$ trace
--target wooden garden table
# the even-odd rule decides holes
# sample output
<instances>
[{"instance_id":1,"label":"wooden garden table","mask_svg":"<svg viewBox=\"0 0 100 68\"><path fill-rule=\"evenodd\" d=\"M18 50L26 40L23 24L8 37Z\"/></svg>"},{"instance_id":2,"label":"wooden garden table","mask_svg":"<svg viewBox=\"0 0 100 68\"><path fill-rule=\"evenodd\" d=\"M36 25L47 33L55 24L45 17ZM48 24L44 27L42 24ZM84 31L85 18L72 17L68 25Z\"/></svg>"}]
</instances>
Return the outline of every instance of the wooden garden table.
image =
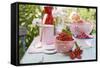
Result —
<instances>
[{"instance_id":1,"label":"wooden garden table","mask_svg":"<svg viewBox=\"0 0 100 68\"><path fill-rule=\"evenodd\" d=\"M49 54L47 54L43 53L43 49L41 48L36 49L35 46L36 45L41 45L38 43L41 43L37 41L39 41L39 37L36 37L32 42L29 47L20 61L21 64L36 63L52 62L69 61L74 61L78 60L76 61L81 60L92 60L96 59L96 43L95 38L91 39L83 39L85 40L76 39L76 40L79 45L82 45L81 49L82 47L83 49L82 59L75 59L73 60L69 58L69 56L62 55L61 53Z\"/></svg>"}]
</instances>

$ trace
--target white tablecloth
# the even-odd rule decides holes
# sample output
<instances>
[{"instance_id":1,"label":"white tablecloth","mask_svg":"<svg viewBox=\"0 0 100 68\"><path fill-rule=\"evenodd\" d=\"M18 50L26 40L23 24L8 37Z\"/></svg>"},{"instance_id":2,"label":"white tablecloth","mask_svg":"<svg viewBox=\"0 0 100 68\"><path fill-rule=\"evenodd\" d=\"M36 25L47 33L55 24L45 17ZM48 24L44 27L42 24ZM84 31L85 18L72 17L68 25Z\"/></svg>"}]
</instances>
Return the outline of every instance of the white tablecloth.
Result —
<instances>
[{"instance_id":1,"label":"white tablecloth","mask_svg":"<svg viewBox=\"0 0 100 68\"><path fill-rule=\"evenodd\" d=\"M94 43L96 43L95 39L83 39L85 40L76 39L77 42L80 46L81 44L81 46L83 50L82 59L75 59L73 60L69 58L69 56L62 55L61 53L51 54L51 55L43 53L43 48L35 49L37 48L33 47L39 44L38 40L39 42L39 37L36 37L32 42L28 49L27 50L23 57L20 61L20 64L35 63L51 62L55 62L59 61L57 62L64 61L74 61L78 60L76 61L81 60L92 60L96 59L96 44ZM85 46L83 46L84 43ZM88 45L90 46L87 46Z\"/></svg>"}]
</instances>

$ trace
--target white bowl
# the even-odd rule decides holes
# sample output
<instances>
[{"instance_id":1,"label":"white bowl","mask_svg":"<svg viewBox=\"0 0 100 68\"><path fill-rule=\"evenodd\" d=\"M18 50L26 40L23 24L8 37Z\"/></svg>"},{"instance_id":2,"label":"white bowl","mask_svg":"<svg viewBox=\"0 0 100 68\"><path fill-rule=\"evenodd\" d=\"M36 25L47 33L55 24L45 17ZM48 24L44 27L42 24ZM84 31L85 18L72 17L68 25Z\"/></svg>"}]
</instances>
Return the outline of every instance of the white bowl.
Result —
<instances>
[{"instance_id":1,"label":"white bowl","mask_svg":"<svg viewBox=\"0 0 100 68\"><path fill-rule=\"evenodd\" d=\"M84 23L73 23L70 25L70 29L72 33L72 34L77 36L80 32L80 31L84 32L89 35L91 32L93 28L93 25L90 23L86 22Z\"/></svg>"}]
</instances>

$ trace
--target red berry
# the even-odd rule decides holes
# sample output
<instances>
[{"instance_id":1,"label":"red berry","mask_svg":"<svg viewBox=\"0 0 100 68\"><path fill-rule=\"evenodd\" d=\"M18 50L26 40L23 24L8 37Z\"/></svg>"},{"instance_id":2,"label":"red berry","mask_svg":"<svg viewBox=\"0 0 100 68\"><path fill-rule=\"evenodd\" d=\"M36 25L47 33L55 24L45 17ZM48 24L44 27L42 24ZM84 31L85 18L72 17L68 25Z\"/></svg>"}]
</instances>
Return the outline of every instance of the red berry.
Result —
<instances>
[{"instance_id":1,"label":"red berry","mask_svg":"<svg viewBox=\"0 0 100 68\"><path fill-rule=\"evenodd\" d=\"M81 33L78 35L77 34L77 38L83 39L88 38L90 38L88 35L83 32L79 32Z\"/></svg>"},{"instance_id":2,"label":"red berry","mask_svg":"<svg viewBox=\"0 0 100 68\"><path fill-rule=\"evenodd\" d=\"M77 55L76 58L80 59L83 58L79 55Z\"/></svg>"},{"instance_id":3,"label":"red berry","mask_svg":"<svg viewBox=\"0 0 100 68\"><path fill-rule=\"evenodd\" d=\"M82 54L83 51L78 47L74 50L74 51L76 55L78 55Z\"/></svg>"},{"instance_id":4,"label":"red berry","mask_svg":"<svg viewBox=\"0 0 100 68\"><path fill-rule=\"evenodd\" d=\"M84 53L83 52L83 50L80 50L80 54Z\"/></svg>"},{"instance_id":5,"label":"red berry","mask_svg":"<svg viewBox=\"0 0 100 68\"><path fill-rule=\"evenodd\" d=\"M60 32L62 33L58 34L59 40L57 37L58 40L65 41L72 41L73 39L71 35L66 33L67 32Z\"/></svg>"},{"instance_id":6,"label":"red berry","mask_svg":"<svg viewBox=\"0 0 100 68\"><path fill-rule=\"evenodd\" d=\"M69 51L69 55L71 59L75 59L76 58L81 59L82 58L81 56L82 52L84 51L79 48L81 47L77 47L74 51L70 50L72 51Z\"/></svg>"},{"instance_id":7,"label":"red berry","mask_svg":"<svg viewBox=\"0 0 100 68\"><path fill-rule=\"evenodd\" d=\"M69 55L71 59L74 59L76 57L74 53L75 52L70 52Z\"/></svg>"}]
</instances>

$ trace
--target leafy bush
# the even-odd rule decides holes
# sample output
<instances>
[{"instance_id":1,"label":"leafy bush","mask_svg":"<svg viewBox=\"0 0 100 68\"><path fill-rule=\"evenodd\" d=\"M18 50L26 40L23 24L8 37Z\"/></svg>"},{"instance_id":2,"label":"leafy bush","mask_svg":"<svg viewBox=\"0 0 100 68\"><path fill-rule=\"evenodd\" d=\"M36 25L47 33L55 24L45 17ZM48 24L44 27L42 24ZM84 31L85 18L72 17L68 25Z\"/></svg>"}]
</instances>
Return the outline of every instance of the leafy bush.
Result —
<instances>
[{"instance_id":1,"label":"leafy bush","mask_svg":"<svg viewBox=\"0 0 100 68\"><path fill-rule=\"evenodd\" d=\"M20 4L19 7L19 26L21 26L26 27L27 31L27 33L25 37L25 41L27 48L29 46L34 38L35 37L39 34L39 27L37 26L33 26L32 24L32 20L36 18L40 18L41 16L41 10L40 6L32 5L25 5L27 4L23 5ZM20 57L20 60L23 55L24 54L21 41L20 36L19 39L19 48L20 46L19 51L19 59Z\"/></svg>"}]
</instances>

